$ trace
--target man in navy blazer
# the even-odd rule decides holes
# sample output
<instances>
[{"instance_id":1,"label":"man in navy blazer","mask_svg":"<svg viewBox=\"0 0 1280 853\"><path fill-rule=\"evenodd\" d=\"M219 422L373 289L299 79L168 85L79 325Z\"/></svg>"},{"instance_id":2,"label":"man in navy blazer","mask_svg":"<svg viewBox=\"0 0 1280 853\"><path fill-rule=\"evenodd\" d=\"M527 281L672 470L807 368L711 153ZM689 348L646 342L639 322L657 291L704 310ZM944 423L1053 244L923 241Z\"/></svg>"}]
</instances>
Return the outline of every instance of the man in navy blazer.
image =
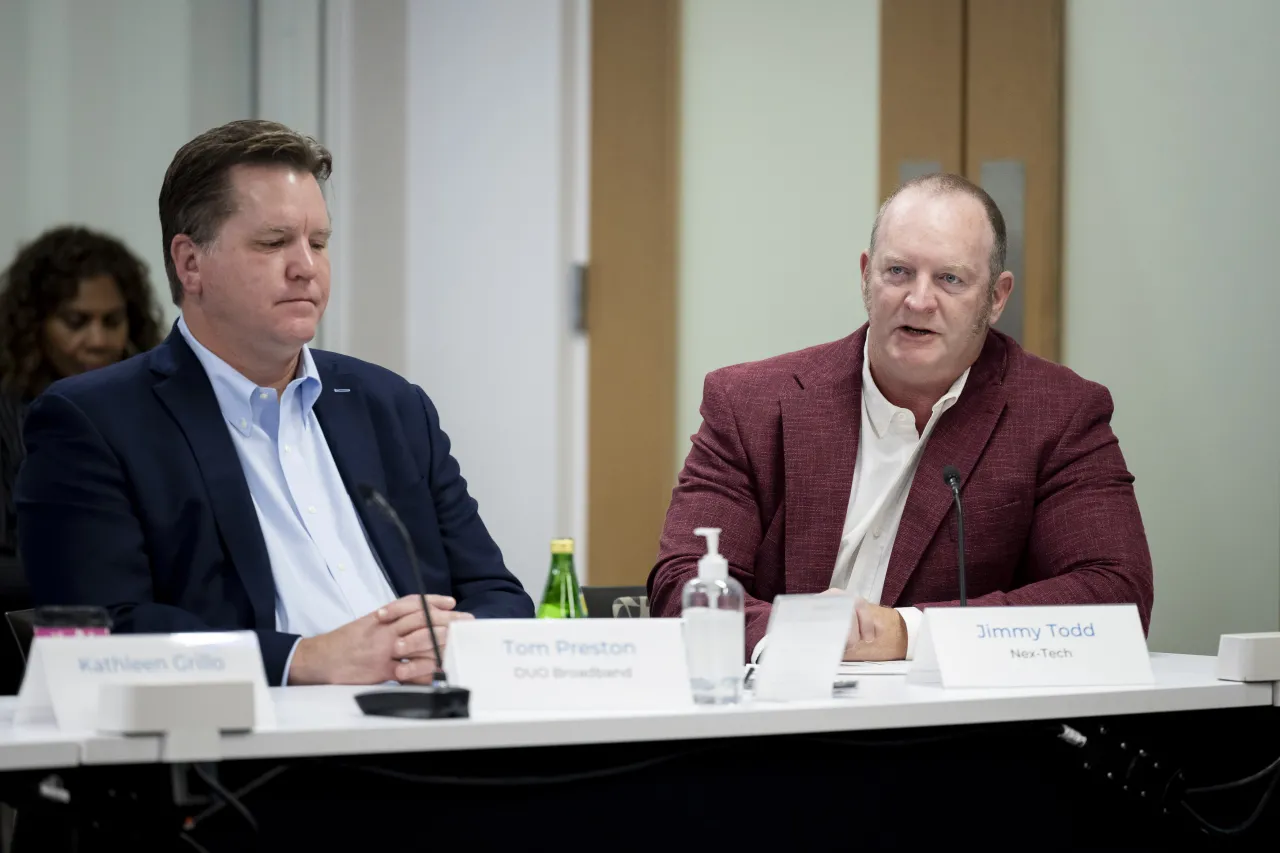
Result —
<instances>
[{"instance_id":1,"label":"man in navy blazer","mask_svg":"<svg viewBox=\"0 0 1280 853\"><path fill-rule=\"evenodd\" d=\"M384 494L403 519L417 551L440 641L456 619L533 616L533 605L482 523L433 405L422 390L381 367L308 347L328 300L330 225L320 184L330 175L331 156L320 144L273 122L239 121L208 131L179 150L165 177L159 203L168 278L182 317L163 345L117 365L56 383L32 405L24 430L28 454L15 491L20 548L35 603L105 606L117 632L165 632L249 629L257 632L270 684L429 682L436 668L411 560L393 524L357 497L366 485Z\"/></svg>"}]
</instances>

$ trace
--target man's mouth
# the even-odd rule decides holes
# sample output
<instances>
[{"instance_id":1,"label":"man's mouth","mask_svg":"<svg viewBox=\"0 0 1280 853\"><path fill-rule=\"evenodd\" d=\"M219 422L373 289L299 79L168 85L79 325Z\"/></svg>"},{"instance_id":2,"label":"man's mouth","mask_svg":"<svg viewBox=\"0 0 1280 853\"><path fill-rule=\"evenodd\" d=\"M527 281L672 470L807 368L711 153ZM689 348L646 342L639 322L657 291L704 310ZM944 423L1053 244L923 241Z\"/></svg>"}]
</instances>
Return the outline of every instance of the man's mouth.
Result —
<instances>
[{"instance_id":1,"label":"man's mouth","mask_svg":"<svg viewBox=\"0 0 1280 853\"><path fill-rule=\"evenodd\" d=\"M918 337L923 337L934 334L936 333L931 330L925 329L908 325L904 325L899 328L906 333Z\"/></svg>"}]
</instances>

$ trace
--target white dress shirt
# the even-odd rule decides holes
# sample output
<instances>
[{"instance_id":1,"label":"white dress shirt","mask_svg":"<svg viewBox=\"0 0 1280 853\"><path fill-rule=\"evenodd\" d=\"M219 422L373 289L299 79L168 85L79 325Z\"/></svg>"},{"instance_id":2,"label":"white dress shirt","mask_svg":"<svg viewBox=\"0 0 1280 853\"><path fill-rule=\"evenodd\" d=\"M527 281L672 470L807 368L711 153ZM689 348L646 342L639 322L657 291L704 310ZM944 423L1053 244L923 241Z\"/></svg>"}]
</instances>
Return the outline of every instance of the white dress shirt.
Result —
<instances>
[{"instance_id":1,"label":"white dress shirt","mask_svg":"<svg viewBox=\"0 0 1280 853\"><path fill-rule=\"evenodd\" d=\"M879 605L896 535L915 473L927 441L941 416L959 399L969 373L967 368L932 408L932 414L922 433L917 431L914 413L889 402L875 384L870 371L868 354L864 343L860 435L848 509L830 585ZM903 618L907 632L907 659L912 659L922 617L921 611L915 607L896 608ZM753 651L753 659L758 660L767 642L765 636Z\"/></svg>"},{"instance_id":2,"label":"white dress shirt","mask_svg":"<svg viewBox=\"0 0 1280 853\"><path fill-rule=\"evenodd\" d=\"M913 479L925 446L940 417L959 399L969 373L967 368L932 408L931 416L922 433L917 431L914 413L889 402L876 385L871 374L866 350L864 345L862 380L861 429L850 499L831 583L832 588L842 588L873 603L879 604L894 543ZM907 628L907 659L911 659L922 616L918 607L897 608Z\"/></svg>"},{"instance_id":3,"label":"white dress shirt","mask_svg":"<svg viewBox=\"0 0 1280 853\"><path fill-rule=\"evenodd\" d=\"M340 475L313 407L324 389L308 347L302 347L298 374L279 396L273 388L258 387L197 341L181 318L179 330L208 375L244 473L266 547L276 590L276 629L307 638L332 631L396 599L395 593L376 557ZM287 684L293 651L286 664L283 683Z\"/></svg>"}]
</instances>

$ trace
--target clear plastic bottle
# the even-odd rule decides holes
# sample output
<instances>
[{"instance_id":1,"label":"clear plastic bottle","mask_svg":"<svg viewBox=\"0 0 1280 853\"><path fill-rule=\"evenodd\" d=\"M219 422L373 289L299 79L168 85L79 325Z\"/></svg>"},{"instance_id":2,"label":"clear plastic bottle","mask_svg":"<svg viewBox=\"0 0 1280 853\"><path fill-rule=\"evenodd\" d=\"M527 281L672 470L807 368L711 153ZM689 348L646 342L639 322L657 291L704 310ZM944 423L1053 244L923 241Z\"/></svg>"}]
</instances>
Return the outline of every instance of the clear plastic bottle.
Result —
<instances>
[{"instance_id":1,"label":"clear plastic bottle","mask_svg":"<svg viewBox=\"0 0 1280 853\"><path fill-rule=\"evenodd\" d=\"M687 582L682 594L682 618L689 673L694 701L699 704L734 704L741 699L745 653L744 590L741 584L728 575L728 563L718 550L720 528L698 528L693 533L707 538L707 554L699 561L697 577Z\"/></svg>"}]
</instances>

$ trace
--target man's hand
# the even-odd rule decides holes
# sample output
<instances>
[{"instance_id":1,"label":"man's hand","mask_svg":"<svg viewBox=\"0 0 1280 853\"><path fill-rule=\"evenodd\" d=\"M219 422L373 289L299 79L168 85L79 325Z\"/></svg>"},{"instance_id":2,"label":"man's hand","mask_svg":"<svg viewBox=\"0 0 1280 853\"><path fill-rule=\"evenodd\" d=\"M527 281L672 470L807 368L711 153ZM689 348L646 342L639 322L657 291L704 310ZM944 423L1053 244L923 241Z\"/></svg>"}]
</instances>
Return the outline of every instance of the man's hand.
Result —
<instances>
[{"instance_id":1,"label":"man's hand","mask_svg":"<svg viewBox=\"0 0 1280 853\"><path fill-rule=\"evenodd\" d=\"M877 661L905 659L907 648L907 632L905 622L896 609L871 603L860 597L856 598L854 619L846 644L843 660L848 661ZM847 595L846 590L830 589L821 594Z\"/></svg>"},{"instance_id":2,"label":"man's hand","mask_svg":"<svg viewBox=\"0 0 1280 853\"><path fill-rule=\"evenodd\" d=\"M325 634L299 640L289 670L289 683L294 685L315 684L375 684L391 681L429 683L437 667L427 634L419 596L412 595L401 598L372 613ZM471 614L455 612L456 600L447 596L427 595L442 652L449 621L474 618ZM424 654L414 651L424 645L428 651Z\"/></svg>"},{"instance_id":3,"label":"man's hand","mask_svg":"<svg viewBox=\"0 0 1280 853\"><path fill-rule=\"evenodd\" d=\"M411 594L379 609L376 615L383 625L388 626L397 634L393 654L400 663L395 668L395 679L400 682L430 684L435 673L442 665L442 661L437 661L419 596ZM474 619L473 614L454 610L456 603L452 597L428 595L427 600L435 630L435 636L442 656L445 652L449 625L454 622Z\"/></svg>"}]
</instances>

